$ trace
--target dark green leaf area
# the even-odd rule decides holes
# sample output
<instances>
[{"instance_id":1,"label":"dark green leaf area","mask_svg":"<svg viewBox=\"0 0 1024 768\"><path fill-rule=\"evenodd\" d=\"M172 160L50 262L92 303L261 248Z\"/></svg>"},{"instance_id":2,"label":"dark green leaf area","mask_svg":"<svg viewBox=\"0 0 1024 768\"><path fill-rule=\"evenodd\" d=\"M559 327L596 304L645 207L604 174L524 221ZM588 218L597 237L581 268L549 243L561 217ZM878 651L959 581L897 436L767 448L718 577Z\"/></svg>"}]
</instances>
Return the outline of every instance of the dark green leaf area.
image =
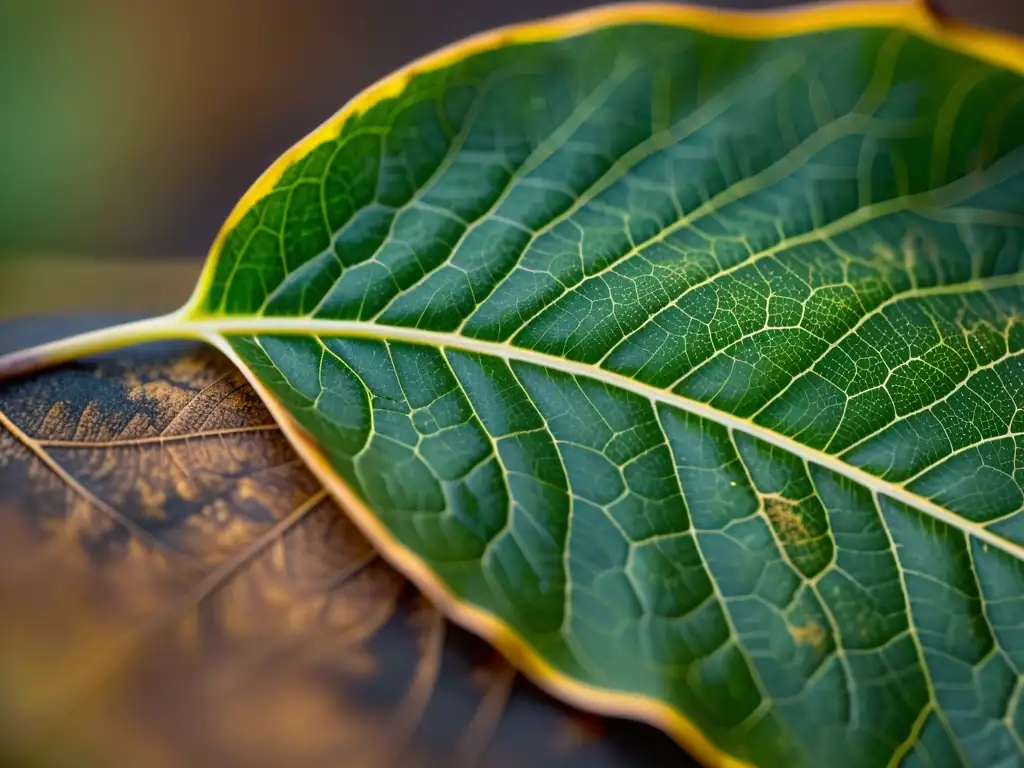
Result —
<instances>
[{"instance_id":1,"label":"dark green leaf area","mask_svg":"<svg viewBox=\"0 0 1024 768\"><path fill-rule=\"evenodd\" d=\"M1017 271L1017 254L997 216L970 216L977 208L1003 211L1023 197L1018 173L1024 104L1005 100L1020 78L891 30L843 30L776 40L736 40L678 28L623 25L560 41L500 48L411 78L404 91L343 122L338 138L326 141L286 171L273 192L255 205L226 240L206 302L207 311L374 320L503 340L582 360L607 360L617 370L639 370L638 356L692 314L708 338L675 361L645 360L659 382L695 367L765 324L793 326L789 341L803 347L841 332L859 312L903 291ZM956 253L940 253L948 241L960 245Z\"/></svg>"},{"instance_id":2,"label":"dark green leaf area","mask_svg":"<svg viewBox=\"0 0 1024 768\"><path fill-rule=\"evenodd\" d=\"M232 339L236 350L322 446L331 462L403 545L415 551L460 598L493 611L562 672L602 688L639 693L677 706L723 747L768 764L820 759L841 747L853 766L882 764L900 747L927 760L932 741L957 743L960 750L939 755L978 765L1016 754L1021 725L1008 717L1019 703L1024 570L1013 556L805 458L728 427L593 379L531 364L456 350L368 340L263 337ZM366 396L348 402L345 421L329 416L331 391L359 384ZM320 372L323 389L306 387Z\"/></svg>"}]
</instances>

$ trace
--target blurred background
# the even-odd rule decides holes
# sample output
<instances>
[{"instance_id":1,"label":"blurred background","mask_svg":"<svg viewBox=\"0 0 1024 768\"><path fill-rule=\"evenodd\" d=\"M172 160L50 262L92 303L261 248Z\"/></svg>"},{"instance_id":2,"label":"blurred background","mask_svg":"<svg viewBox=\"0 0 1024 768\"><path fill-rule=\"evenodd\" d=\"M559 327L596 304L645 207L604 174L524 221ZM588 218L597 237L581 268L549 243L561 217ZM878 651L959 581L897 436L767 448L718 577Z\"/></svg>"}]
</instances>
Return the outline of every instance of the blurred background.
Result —
<instances>
[{"instance_id":1,"label":"blurred background","mask_svg":"<svg viewBox=\"0 0 1024 768\"><path fill-rule=\"evenodd\" d=\"M148 313L173 309L186 297L217 229L243 191L274 158L370 83L412 59L459 38L493 26L593 6L585 0L311 0L289 4L274 0L0 0L0 317L50 312L121 311ZM1020 0L941 0L943 10L975 22L1024 31ZM720 4L738 8L764 8L780 4L771 0L732 0Z\"/></svg>"}]
</instances>

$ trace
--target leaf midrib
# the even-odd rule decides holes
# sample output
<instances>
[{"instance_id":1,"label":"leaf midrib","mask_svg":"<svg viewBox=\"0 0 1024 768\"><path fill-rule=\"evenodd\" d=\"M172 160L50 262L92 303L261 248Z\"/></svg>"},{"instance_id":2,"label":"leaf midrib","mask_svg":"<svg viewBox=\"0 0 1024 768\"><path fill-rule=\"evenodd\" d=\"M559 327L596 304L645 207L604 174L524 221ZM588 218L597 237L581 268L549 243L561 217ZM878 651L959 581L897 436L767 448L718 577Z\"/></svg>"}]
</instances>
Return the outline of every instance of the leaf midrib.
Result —
<instances>
[{"instance_id":1,"label":"leaf midrib","mask_svg":"<svg viewBox=\"0 0 1024 768\"><path fill-rule=\"evenodd\" d=\"M638 395L652 402L663 403L763 441L845 477L877 493L906 504L1018 559L1024 559L1024 547L1001 536L899 485L869 473L844 461L840 458L798 442L750 420L668 390L659 388L592 364L568 359L502 342L488 341L445 332L359 321L257 316L172 316L166 319L181 329L210 342L216 337L276 335L306 335L372 339L407 343L479 354L560 371L573 376L582 376ZM1003 287L1024 286L1024 275L1014 274L918 291L910 295L902 294L903 299L929 295L961 293Z\"/></svg>"}]
</instances>

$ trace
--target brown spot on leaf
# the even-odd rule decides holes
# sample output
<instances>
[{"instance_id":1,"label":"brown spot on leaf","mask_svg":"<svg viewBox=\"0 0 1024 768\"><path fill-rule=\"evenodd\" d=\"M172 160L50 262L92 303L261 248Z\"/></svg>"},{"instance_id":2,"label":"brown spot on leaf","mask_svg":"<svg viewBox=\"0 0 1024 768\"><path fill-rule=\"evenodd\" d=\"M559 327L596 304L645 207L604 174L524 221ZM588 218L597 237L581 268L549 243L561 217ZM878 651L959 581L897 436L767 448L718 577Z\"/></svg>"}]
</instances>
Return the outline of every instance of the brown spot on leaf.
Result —
<instances>
[{"instance_id":1,"label":"brown spot on leaf","mask_svg":"<svg viewBox=\"0 0 1024 768\"><path fill-rule=\"evenodd\" d=\"M798 644L811 646L818 651L823 651L826 645L827 636L822 626L815 620L809 619L806 623L800 626L789 626L789 633Z\"/></svg>"},{"instance_id":2,"label":"brown spot on leaf","mask_svg":"<svg viewBox=\"0 0 1024 768\"><path fill-rule=\"evenodd\" d=\"M762 495L763 509L774 529L784 545L798 545L806 543L810 538L800 510L800 503L775 494Z\"/></svg>"}]
</instances>

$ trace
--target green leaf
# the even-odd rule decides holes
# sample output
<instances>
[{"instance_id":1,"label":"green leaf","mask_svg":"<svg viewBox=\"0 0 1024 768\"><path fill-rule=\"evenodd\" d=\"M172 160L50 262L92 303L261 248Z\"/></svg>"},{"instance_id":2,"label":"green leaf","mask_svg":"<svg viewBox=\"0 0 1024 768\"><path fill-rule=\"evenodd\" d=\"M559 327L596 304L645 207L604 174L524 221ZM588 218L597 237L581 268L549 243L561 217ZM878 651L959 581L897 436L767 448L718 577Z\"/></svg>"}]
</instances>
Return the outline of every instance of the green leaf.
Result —
<instances>
[{"instance_id":1,"label":"green leaf","mask_svg":"<svg viewBox=\"0 0 1024 768\"><path fill-rule=\"evenodd\" d=\"M541 684L580 706L657 722L709 765L992 765L1024 762L1024 366L1024 45L1008 38L940 24L917 4L845 6L760 16L658 6L599 11L474 39L413 66L366 92L273 165L229 218L191 303L177 315L7 359L12 370L112 343L184 334L212 341L242 367L300 453L380 551L453 618L486 638Z\"/></svg>"}]
</instances>

